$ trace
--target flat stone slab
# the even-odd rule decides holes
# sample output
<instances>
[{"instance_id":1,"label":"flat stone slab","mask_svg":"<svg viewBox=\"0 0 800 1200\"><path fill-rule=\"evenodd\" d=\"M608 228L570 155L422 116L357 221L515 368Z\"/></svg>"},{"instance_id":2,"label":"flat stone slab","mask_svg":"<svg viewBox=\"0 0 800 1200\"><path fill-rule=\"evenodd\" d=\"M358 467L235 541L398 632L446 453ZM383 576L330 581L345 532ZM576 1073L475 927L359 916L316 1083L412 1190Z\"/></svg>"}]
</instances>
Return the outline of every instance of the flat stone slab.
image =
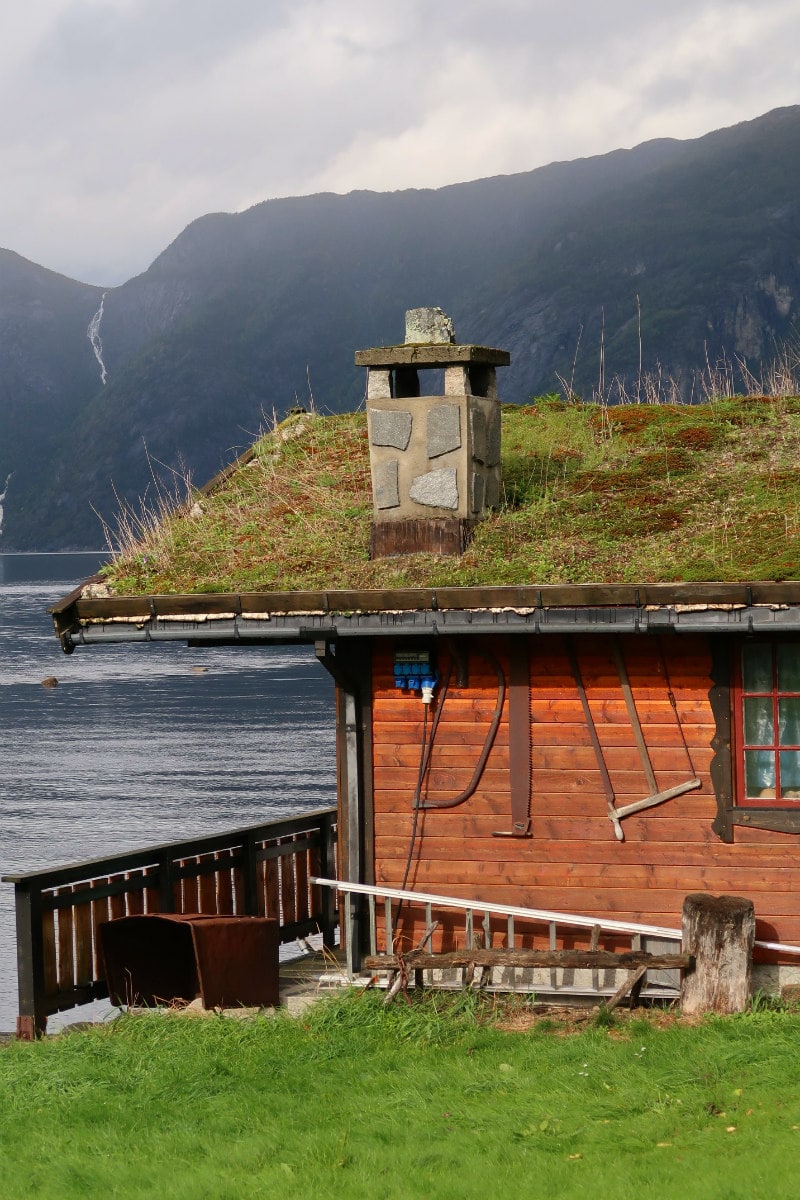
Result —
<instances>
[{"instance_id":1,"label":"flat stone slab","mask_svg":"<svg viewBox=\"0 0 800 1200\"><path fill-rule=\"evenodd\" d=\"M427 457L432 459L460 448L462 443L460 416L460 407L456 404L441 404L429 409L427 417Z\"/></svg>"},{"instance_id":2,"label":"flat stone slab","mask_svg":"<svg viewBox=\"0 0 800 1200\"><path fill-rule=\"evenodd\" d=\"M395 508L400 505L398 470L398 462L395 458L375 464L374 471L375 507L380 510Z\"/></svg>"},{"instance_id":3,"label":"flat stone slab","mask_svg":"<svg viewBox=\"0 0 800 1200\"><path fill-rule=\"evenodd\" d=\"M391 368L397 366L410 366L443 367L455 363L475 363L498 366L510 365L510 352L500 349L470 344L443 344L405 344L355 351L355 362L356 366Z\"/></svg>"},{"instance_id":4,"label":"flat stone slab","mask_svg":"<svg viewBox=\"0 0 800 1200\"><path fill-rule=\"evenodd\" d=\"M500 462L501 440L501 430L499 406L495 405L489 413L474 403L470 408L470 423L472 447L472 455L475 460L488 466L494 467Z\"/></svg>"},{"instance_id":5,"label":"flat stone slab","mask_svg":"<svg viewBox=\"0 0 800 1200\"><path fill-rule=\"evenodd\" d=\"M501 459L501 423L499 406L494 406L487 422L487 440L485 461L487 466L492 467L499 466Z\"/></svg>"},{"instance_id":6,"label":"flat stone slab","mask_svg":"<svg viewBox=\"0 0 800 1200\"><path fill-rule=\"evenodd\" d=\"M417 503L430 507L444 508L454 510L459 507L459 496L457 482L457 473L455 468L442 468L424 474L415 478L410 489L410 498Z\"/></svg>"},{"instance_id":7,"label":"flat stone slab","mask_svg":"<svg viewBox=\"0 0 800 1200\"><path fill-rule=\"evenodd\" d=\"M485 464L487 460L487 451L488 445L486 416L483 410L473 404L469 410L469 415L471 435L471 449L473 459L480 463Z\"/></svg>"},{"instance_id":8,"label":"flat stone slab","mask_svg":"<svg viewBox=\"0 0 800 1200\"><path fill-rule=\"evenodd\" d=\"M404 410L391 410L369 409L370 443L375 446L396 448L403 451L408 447L411 437L413 420L411 412Z\"/></svg>"},{"instance_id":9,"label":"flat stone slab","mask_svg":"<svg viewBox=\"0 0 800 1200\"><path fill-rule=\"evenodd\" d=\"M472 484L471 507L474 514L482 512L485 502L485 480L483 475L478 472L473 472L472 477Z\"/></svg>"}]
</instances>

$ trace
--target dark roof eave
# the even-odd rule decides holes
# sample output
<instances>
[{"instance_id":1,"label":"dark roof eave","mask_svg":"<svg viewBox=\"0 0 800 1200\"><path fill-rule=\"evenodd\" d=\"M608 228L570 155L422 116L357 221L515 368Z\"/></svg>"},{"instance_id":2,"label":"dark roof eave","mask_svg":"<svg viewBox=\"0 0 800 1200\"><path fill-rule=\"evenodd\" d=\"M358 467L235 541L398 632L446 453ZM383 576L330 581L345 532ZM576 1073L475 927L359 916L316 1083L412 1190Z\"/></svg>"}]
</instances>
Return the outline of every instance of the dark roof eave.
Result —
<instances>
[{"instance_id":1,"label":"dark roof eave","mask_svg":"<svg viewBox=\"0 0 800 1200\"><path fill-rule=\"evenodd\" d=\"M731 632L800 631L800 582L760 582L744 583L593 584L482 588L407 589L389 591L274 592L87 598L74 593L52 609L56 631L66 651L75 645L130 641L186 640L199 643L308 642L354 636L472 634L497 632L706 631Z\"/></svg>"}]
</instances>

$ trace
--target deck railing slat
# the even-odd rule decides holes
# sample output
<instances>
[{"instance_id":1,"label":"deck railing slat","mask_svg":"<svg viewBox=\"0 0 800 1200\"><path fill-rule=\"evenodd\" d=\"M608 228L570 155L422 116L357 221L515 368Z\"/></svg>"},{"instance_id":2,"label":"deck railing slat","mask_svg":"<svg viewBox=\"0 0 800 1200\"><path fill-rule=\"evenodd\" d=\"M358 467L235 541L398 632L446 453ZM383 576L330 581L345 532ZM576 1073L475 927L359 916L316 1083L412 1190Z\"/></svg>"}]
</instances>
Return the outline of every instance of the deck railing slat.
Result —
<instances>
[{"instance_id":1,"label":"deck railing slat","mask_svg":"<svg viewBox=\"0 0 800 1200\"><path fill-rule=\"evenodd\" d=\"M296 882L294 870L294 853L283 855L279 858L280 882L281 914L281 922L287 924L292 924L296 922ZM292 845L292 838L281 839L281 846Z\"/></svg>"},{"instance_id":2,"label":"deck railing slat","mask_svg":"<svg viewBox=\"0 0 800 1200\"><path fill-rule=\"evenodd\" d=\"M125 879L126 885L125 901L126 909L126 915L140 915L144 913L144 907L145 897L143 888L144 874L141 870L126 873Z\"/></svg>"},{"instance_id":3,"label":"deck railing slat","mask_svg":"<svg viewBox=\"0 0 800 1200\"><path fill-rule=\"evenodd\" d=\"M216 883L219 870L218 861L213 853L198 857L198 866L208 867L208 870L203 870L198 879L199 903L198 911L205 914L216 914L218 910L217 901L217 888Z\"/></svg>"},{"instance_id":4,"label":"deck railing slat","mask_svg":"<svg viewBox=\"0 0 800 1200\"><path fill-rule=\"evenodd\" d=\"M278 861L276 857L264 860L259 866L263 880L260 898L262 914L268 917L280 919Z\"/></svg>"},{"instance_id":5,"label":"deck railing slat","mask_svg":"<svg viewBox=\"0 0 800 1200\"><path fill-rule=\"evenodd\" d=\"M42 912L42 939L44 970L44 996L52 996L58 993L58 979L55 928L55 919L54 912Z\"/></svg>"},{"instance_id":6,"label":"deck railing slat","mask_svg":"<svg viewBox=\"0 0 800 1200\"><path fill-rule=\"evenodd\" d=\"M229 915L234 912L232 868L232 857L228 850L216 853L217 871L217 896L218 910L220 914Z\"/></svg>"},{"instance_id":7,"label":"deck railing slat","mask_svg":"<svg viewBox=\"0 0 800 1200\"><path fill-rule=\"evenodd\" d=\"M88 985L93 980L92 942L91 905L87 903L76 905L74 912L75 938L75 987L81 987Z\"/></svg>"},{"instance_id":8,"label":"deck railing slat","mask_svg":"<svg viewBox=\"0 0 800 1200\"><path fill-rule=\"evenodd\" d=\"M295 894L296 920L301 921L307 919L310 913L309 890L308 849L303 839L295 837L293 841L296 889Z\"/></svg>"},{"instance_id":9,"label":"deck railing slat","mask_svg":"<svg viewBox=\"0 0 800 1200\"><path fill-rule=\"evenodd\" d=\"M57 970L59 989L63 990L74 986L73 929L73 920L74 908L64 908L59 912L57 920ZM67 887L59 890L71 895L71 889Z\"/></svg>"}]
</instances>

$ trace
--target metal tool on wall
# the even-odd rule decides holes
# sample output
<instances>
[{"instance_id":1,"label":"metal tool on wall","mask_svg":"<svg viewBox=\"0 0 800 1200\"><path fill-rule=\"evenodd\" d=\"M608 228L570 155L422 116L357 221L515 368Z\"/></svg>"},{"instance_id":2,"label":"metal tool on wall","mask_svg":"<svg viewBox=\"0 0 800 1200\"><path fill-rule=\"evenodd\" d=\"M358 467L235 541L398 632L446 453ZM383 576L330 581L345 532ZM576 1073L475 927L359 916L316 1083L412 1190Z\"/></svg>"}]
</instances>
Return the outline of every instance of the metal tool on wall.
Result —
<instances>
[{"instance_id":1,"label":"metal tool on wall","mask_svg":"<svg viewBox=\"0 0 800 1200\"><path fill-rule=\"evenodd\" d=\"M617 809L613 787L597 733L574 648L571 641L567 641L567 652L573 676L578 692L604 788L608 807L608 812L617 840L624 841L621 820L625 817L655 806L701 786L701 780L695 778L671 788L659 791L631 688L623 655L619 642L615 639L613 645L613 653L621 687L644 775L652 794ZM674 710L691 770L691 760L664 663L664 668L670 700Z\"/></svg>"}]
</instances>

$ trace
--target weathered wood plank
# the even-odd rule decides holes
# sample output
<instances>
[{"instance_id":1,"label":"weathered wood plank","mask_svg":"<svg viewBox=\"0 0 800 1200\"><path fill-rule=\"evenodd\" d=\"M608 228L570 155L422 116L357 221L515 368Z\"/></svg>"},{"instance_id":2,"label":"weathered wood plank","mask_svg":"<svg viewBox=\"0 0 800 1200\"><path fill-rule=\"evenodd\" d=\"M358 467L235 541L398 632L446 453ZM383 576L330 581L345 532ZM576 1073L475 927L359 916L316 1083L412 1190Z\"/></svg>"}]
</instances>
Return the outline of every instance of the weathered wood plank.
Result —
<instances>
[{"instance_id":1,"label":"weathered wood plank","mask_svg":"<svg viewBox=\"0 0 800 1200\"><path fill-rule=\"evenodd\" d=\"M401 956L395 954L368 956L362 961L367 970L385 970L400 969L401 963L409 969L443 969L466 966L471 963L483 967L505 966L525 968L541 966L568 969L633 969L641 966L645 969L688 968L692 962L691 955L681 953L653 955L640 951L633 951L617 953L601 950L539 950L497 947L492 949L466 948L434 954L424 951L413 950Z\"/></svg>"},{"instance_id":2,"label":"weathered wood plank","mask_svg":"<svg viewBox=\"0 0 800 1200\"><path fill-rule=\"evenodd\" d=\"M56 995L59 989L58 978L58 969L54 912L45 910L42 915L42 949L44 969L44 990L46 996Z\"/></svg>"},{"instance_id":3,"label":"weathered wood plank","mask_svg":"<svg viewBox=\"0 0 800 1200\"><path fill-rule=\"evenodd\" d=\"M467 752L463 746L443 744L439 746L437 733L437 741L434 746L431 757L432 769L456 770L462 768L472 770L480 755L481 746L473 746ZM375 769L401 767L419 770L420 746L396 744L383 744L375 745L373 755ZM510 763L509 749L507 745L501 746L493 745L489 757L487 769L508 770Z\"/></svg>"},{"instance_id":4,"label":"weathered wood plank","mask_svg":"<svg viewBox=\"0 0 800 1200\"><path fill-rule=\"evenodd\" d=\"M570 698L560 699L539 695L533 689L531 701L532 720L536 722L558 724L581 724L582 709L577 694ZM590 708L599 730L605 724L621 724L630 729L625 704L623 698L596 700L589 697ZM674 714L667 696L659 699L642 701L640 707L640 718L644 725L674 723ZM678 706L681 721L686 725L713 725L713 717L708 702L698 698L690 701L685 701Z\"/></svg>"},{"instance_id":5,"label":"weathered wood plank","mask_svg":"<svg viewBox=\"0 0 800 1200\"><path fill-rule=\"evenodd\" d=\"M290 853L281 856L279 860L280 864L280 884L282 919L284 923L288 924L296 921L296 898L294 864L295 856ZM281 845L291 846L292 838L281 839Z\"/></svg>"},{"instance_id":6,"label":"weathered wood plank","mask_svg":"<svg viewBox=\"0 0 800 1200\"><path fill-rule=\"evenodd\" d=\"M133 872L126 872L126 878L132 889L126 893L126 915L139 915L143 913L145 900L143 890L138 886L139 882L144 880L144 871L137 871Z\"/></svg>"},{"instance_id":7,"label":"weathered wood plank","mask_svg":"<svg viewBox=\"0 0 800 1200\"><path fill-rule=\"evenodd\" d=\"M546 795L581 795L589 798L602 793L602 783L599 771L586 769L572 773L565 771L554 771L534 766L532 770L533 811L534 815ZM471 778L474 765L468 763L463 766L432 766L427 789L429 796L446 796L459 790L458 784ZM470 804L484 800L491 804L500 796L508 794L508 773L505 768L486 766L481 782L470 800ZM617 771L613 779L616 799L620 804L643 798L647 793L641 773L637 771ZM392 764L390 781L394 789L405 788L407 804L416 784L416 771L411 765ZM685 783L690 777L685 766L680 770L676 762L675 769L662 772L659 782L664 789ZM383 793L377 784L374 791L376 808ZM686 795L703 796L703 791Z\"/></svg>"},{"instance_id":8,"label":"weathered wood plank","mask_svg":"<svg viewBox=\"0 0 800 1200\"><path fill-rule=\"evenodd\" d=\"M422 722L382 719L373 722L373 741L375 746L420 744L422 732ZM457 747L482 746L486 732L472 721L450 721L443 718L438 727L436 737L436 748L448 746ZM508 726L501 721L495 741L496 745L508 745Z\"/></svg>"},{"instance_id":9,"label":"weathered wood plank","mask_svg":"<svg viewBox=\"0 0 800 1200\"><path fill-rule=\"evenodd\" d=\"M576 790L571 795L544 794L533 784L533 820L549 822L547 827L555 837L572 837L572 821L586 821L587 837L594 836L604 840L610 825L603 798L598 790ZM661 808L635 814L626 820L636 822L630 829L639 831L640 840L656 839L676 840L678 827L685 822L690 822L690 838L695 839L703 835L695 827L697 822L710 824L715 810L713 799L708 792L698 790L682 795ZM485 836L493 831L486 823L496 819L501 810L497 793L478 790L470 802L470 813L464 815L464 836ZM404 828L409 809L409 793L393 796L391 806L382 795L376 805L380 828L388 831ZM437 812L435 821L425 825L424 836L429 837L452 832L460 826L457 817L447 811ZM641 790L630 793L618 792L616 798L620 805L641 799L643 794ZM430 798L446 797L450 792L429 790ZM772 835L765 831L761 836L766 841Z\"/></svg>"},{"instance_id":10,"label":"weathered wood plank","mask_svg":"<svg viewBox=\"0 0 800 1200\"><path fill-rule=\"evenodd\" d=\"M57 964L59 988L65 990L74 987L75 975L73 948L74 913L72 908L62 908L57 914ZM69 885L55 890L56 895L72 894L72 889Z\"/></svg>"},{"instance_id":11,"label":"weathered wood plank","mask_svg":"<svg viewBox=\"0 0 800 1200\"><path fill-rule=\"evenodd\" d=\"M534 746L532 758L535 769L573 773L590 771L597 768L591 746L585 744L565 746ZM653 768L660 777L663 772L682 773L690 778L683 743L668 747L648 744L649 755ZM610 773L622 772L643 774L635 746L603 746L603 755ZM709 746L699 748L697 763L693 754L693 764L696 769L710 764L712 752ZM502 760L494 765L502 766Z\"/></svg>"},{"instance_id":12,"label":"weathered wood plank","mask_svg":"<svg viewBox=\"0 0 800 1200\"><path fill-rule=\"evenodd\" d=\"M198 911L205 914L215 914L218 910L217 903L216 872L200 874L198 880ZM197 864L211 863L216 862L216 856L212 853L200 856Z\"/></svg>"},{"instance_id":13,"label":"weathered wood plank","mask_svg":"<svg viewBox=\"0 0 800 1200\"><path fill-rule=\"evenodd\" d=\"M624 920L641 920L647 923L657 923L651 915L635 919L631 914L635 912L649 914L657 912L671 915L667 924L678 924L687 886L691 887L691 881L682 886L670 888L660 886L660 881L648 888L627 887L616 885L603 888L602 897L598 896L597 888L578 880L569 885L564 881L540 886L524 879L524 872L512 873L512 878L505 872L484 871L466 882L462 875L444 881L448 895L460 895L469 900L479 896L487 901L565 912L612 915ZM431 875L421 870L415 884L418 890L433 891ZM772 894L776 902L791 911L792 890ZM377 879L379 885L398 887L400 881L396 876Z\"/></svg>"},{"instance_id":14,"label":"weathered wood plank","mask_svg":"<svg viewBox=\"0 0 800 1200\"><path fill-rule=\"evenodd\" d=\"M658 864L613 864L514 861L506 860L492 862L465 858L441 863L424 860L416 862L416 888L435 894L460 882L475 888L474 895L480 895L485 880L516 887L530 885L531 875L535 876L537 889L561 889L569 887L593 890L599 894L622 889L640 894L643 899L655 887L672 891L706 891L729 892L745 877L735 864L690 866ZM754 868L747 884L751 893L766 895L776 900L779 893L796 895L800 878L796 872L779 866L770 868ZM391 859L384 856L380 861L384 883L402 878L405 861L402 857Z\"/></svg>"},{"instance_id":15,"label":"weathered wood plank","mask_svg":"<svg viewBox=\"0 0 800 1200\"><path fill-rule=\"evenodd\" d=\"M445 704L447 719L460 723L471 720L484 720L488 723L491 719L494 711L496 698L493 692L484 696L471 691L462 695L449 692ZM420 719L421 702L418 696L399 691L395 692L383 699L380 695L374 697L374 711L376 718L385 721L391 721L393 717L409 722ZM497 685L495 679L494 692Z\"/></svg>"},{"instance_id":16,"label":"weathered wood plank","mask_svg":"<svg viewBox=\"0 0 800 1200\"><path fill-rule=\"evenodd\" d=\"M779 870L800 890L800 866L796 848L779 846L746 847L734 856L721 851L719 841L711 835L705 840L688 842L682 837L675 841L665 841L645 847L639 842L618 843L609 839L607 819L603 840L547 840L548 844L530 850L511 848L489 834L468 844L456 834L437 837L426 835L422 855L431 861L463 861L478 856L486 862L516 861L527 864L530 871L538 872L539 864L550 864L559 871L568 866L584 869L598 864L623 869L628 865L641 868L644 854L655 869L689 867L723 867L730 871L754 873L757 880L760 871ZM408 836L386 833L376 839L376 857L385 862L404 862L408 848Z\"/></svg>"},{"instance_id":17,"label":"weathered wood plank","mask_svg":"<svg viewBox=\"0 0 800 1200\"><path fill-rule=\"evenodd\" d=\"M296 907L296 920L300 921L305 920L310 916L309 893L309 874L308 865L309 850L304 850L295 855Z\"/></svg>"},{"instance_id":18,"label":"weathered wood plank","mask_svg":"<svg viewBox=\"0 0 800 1200\"><path fill-rule=\"evenodd\" d=\"M279 891L278 864L277 858L263 861L263 888L259 890L260 897L263 896L264 911L260 915L276 918L280 918Z\"/></svg>"},{"instance_id":19,"label":"weathered wood plank","mask_svg":"<svg viewBox=\"0 0 800 1200\"><path fill-rule=\"evenodd\" d=\"M102 961L101 947L98 932L98 926L109 919L108 899L104 898L91 903L92 939L94 958L93 970L95 979L104 977L104 965ZM100 886L106 881L102 879L92 880L90 887L91 891Z\"/></svg>"},{"instance_id":20,"label":"weathered wood plank","mask_svg":"<svg viewBox=\"0 0 800 1200\"><path fill-rule=\"evenodd\" d=\"M636 986L643 977L651 964L644 963L634 968L614 994L605 1005L607 1011L613 1010L624 998L629 992L633 994L635 988L638 996L638 990Z\"/></svg>"},{"instance_id":21,"label":"weathered wood plank","mask_svg":"<svg viewBox=\"0 0 800 1200\"><path fill-rule=\"evenodd\" d=\"M158 913L160 910L160 900L159 873L157 867L152 867L145 870L143 873L149 884L152 880L152 885L145 888L143 892L144 904L144 911L147 913Z\"/></svg>"},{"instance_id":22,"label":"weathered wood plank","mask_svg":"<svg viewBox=\"0 0 800 1200\"><path fill-rule=\"evenodd\" d=\"M244 873L241 866L237 866L233 868L232 877L234 904L234 912L238 915L245 915L245 894Z\"/></svg>"},{"instance_id":23,"label":"weathered wood plank","mask_svg":"<svg viewBox=\"0 0 800 1200\"><path fill-rule=\"evenodd\" d=\"M109 910L109 917L113 920L126 916L126 899L123 891L110 895L108 900ZM125 874L109 876L109 882L115 885L125 884L126 880Z\"/></svg>"},{"instance_id":24,"label":"weathered wood plank","mask_svg":"<svg viewBox=\"0 0 800 1200\"><path fill-rule=\"evenodd\" d=\"M533 722L531 729L534 754L539 747L565 748L588 745L586 725L578 723L572 724L566 723L550 724ZM646 726L648 745L651 749L679 747L683 745L677 725L673 718L672 723L651 723ZM604 748L629 748L634 745L630 728L620 725L602 725ZM693 752L707 748L715 731L712 723L705 725L695 724L686 733L691 734L690 745Z\"/></svg>"},{"instance_id":25,"label":"weathered wood plank","mask_svg":"<svg viewBox=\"0 0 800 1200\"><path fill-rule=\"evenodd\" d=\"M75 986L82 987L91 983L94 977L93 972L92 928L91 911L91 904L85 903L76 907L74 911L75 949Z\"/></svg>"},{"instance_id":26,"label":"weathered wood plank","mask_svg":"<svg viewBox=\"0 0 800 1200\"><path fill-rule=\"evenodd\" d=\"M216 853L216 859L218 864L217 877L217 910L220 914L229 915L234 913L233 886L231 861L232 857L230 851L224 851Z\"/></svg>"}]
</instances>

